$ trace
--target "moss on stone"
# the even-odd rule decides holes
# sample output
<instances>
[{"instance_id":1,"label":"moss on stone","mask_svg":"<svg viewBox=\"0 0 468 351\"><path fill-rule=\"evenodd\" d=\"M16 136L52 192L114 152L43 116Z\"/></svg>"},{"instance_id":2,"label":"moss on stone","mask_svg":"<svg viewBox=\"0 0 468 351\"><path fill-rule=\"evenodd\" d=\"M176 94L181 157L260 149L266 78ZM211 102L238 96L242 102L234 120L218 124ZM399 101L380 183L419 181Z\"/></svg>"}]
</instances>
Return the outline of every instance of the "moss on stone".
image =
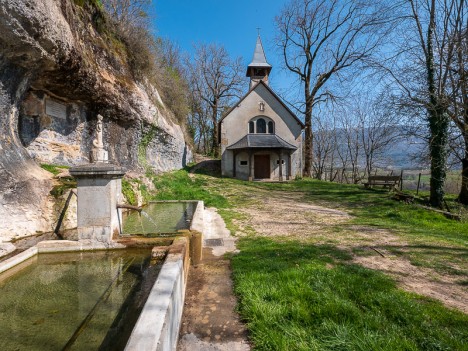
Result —
<instances>
[{"instance_id":1,"label":"moss on stone","mask_svg":"<svg viewBox=\"0 0 468 351\"><path fill-rule=\"evenodd\" d=\"M59 174L61 171L61 169L68 169L71 167L67 166L58 165L48 164L40 164L40 167L45 170L51 173L55 176Z\"/></svg>"},{"instance_id":2,"label":"moss on stone","mask_svg":"<svg viewBox=\"0 0 468 351\"><path fill-rule=\"evenodd\" d=\"M75 179L71 177L68 177L64 178L60 178L59 180L59 184L55 185L50 192L50 194L56 198L58 198L64 194L68 189L73 189L77 187L77 184Z\"/></svg>"},{"instance_id":3,"label":"moss on stone","mask_svg":"<svg viewBox=\"0 0 468 351\"><path fill-rule=\"evenodd\" d=\"M79 6L82 7L86 4L89 4L99 9L102 9L103 7L102 1L100 0L74 0L74 3Z\"/></svg>"},{"instance_id":4,"label":"moss on stone","mask_svg":"<svg viewBox=\"0 0 468 351\"><path fill-rule=\"evenodd\" d=\"M61 177L57 177L58 174L60 174L61 170L71 168L68 166L61 165L45 164L40 164L41 168L53 174L56 179L58 183L54 186L50 192L50 194L56 198L58 198L64 194L68 189L76 188L77 184L75 179L70 176Z\"/></svg>"},{"instance_id":5,"label":"moss on stone","mask_svg":"<svg viewBox=\"0 0 468 351\"><path fill-rule=\"evenodd\" d=\"M138 160L141 165L147 169L148 165L146 158L146 152L148 147L151 142L157 135L159 129L158 127L154 125L150 125L147 129L143 131L140 141L138 145Z\"/></svg>"},{"instance_id":6,"label":"moss on stone","mask_svg":"<svg viewBox=\"0 0 468 351\"><path fill-rule=\"evenodd\" d=\"M122 193L126 200L130 205L138 205L137 194L136 194L132 185L129 180L122 179Z\"/></svg>"}]
</instances>

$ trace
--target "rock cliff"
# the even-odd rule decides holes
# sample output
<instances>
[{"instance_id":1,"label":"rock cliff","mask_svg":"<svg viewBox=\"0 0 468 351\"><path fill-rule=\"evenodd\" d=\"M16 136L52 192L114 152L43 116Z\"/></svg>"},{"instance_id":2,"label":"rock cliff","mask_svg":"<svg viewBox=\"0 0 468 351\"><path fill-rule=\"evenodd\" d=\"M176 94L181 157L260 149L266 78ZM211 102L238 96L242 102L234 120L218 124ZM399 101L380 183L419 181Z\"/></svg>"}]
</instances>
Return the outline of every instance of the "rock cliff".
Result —
<instances>
[{"instance_id":1,"label":"rock cliff","mask_svg":"<svg viewBox=\"0 0 468 351\"><path fill-rule=\"evenodd\" d=\"M191 154L186 144L182 127L171 121L156 89L147 83L135 81L122 45L103 28L105 18L100 10L89 1L85 1L82 7L71 0L1 0L0 5L0 108L0 241L41 231L51 231L56 217L53 200L49 194L53 184L50 174L39 167L38 163L72 165L87 162L98 112L104 116L104 141L112 163L124 166L129 170L150 167L159 172L181 168L191 160Z\"/></svg>"}]
</instances>

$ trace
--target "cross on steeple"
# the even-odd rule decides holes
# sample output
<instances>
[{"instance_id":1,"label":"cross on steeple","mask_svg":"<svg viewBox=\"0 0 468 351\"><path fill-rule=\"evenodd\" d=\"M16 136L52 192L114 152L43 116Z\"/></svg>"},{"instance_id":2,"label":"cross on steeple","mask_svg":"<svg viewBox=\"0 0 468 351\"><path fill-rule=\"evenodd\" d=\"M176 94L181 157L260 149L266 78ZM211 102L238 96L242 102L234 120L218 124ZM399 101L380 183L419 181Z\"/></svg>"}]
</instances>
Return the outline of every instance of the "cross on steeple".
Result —
<instances>
[{"instance_id":1,"label":"cross on steeple","mask_svg":"<svg viewBox=\"0 0 468 351\"><path fill-rule=\"evenodd\" d=\"M257 83L261 80L267 84L268 84L268 76L272 68L272 66L267 62L260 36L260 28L257 28L258 34L252 62L248 65L246 75L248 77L250 77L250 89Z\"/></svg>"}]
</instances>

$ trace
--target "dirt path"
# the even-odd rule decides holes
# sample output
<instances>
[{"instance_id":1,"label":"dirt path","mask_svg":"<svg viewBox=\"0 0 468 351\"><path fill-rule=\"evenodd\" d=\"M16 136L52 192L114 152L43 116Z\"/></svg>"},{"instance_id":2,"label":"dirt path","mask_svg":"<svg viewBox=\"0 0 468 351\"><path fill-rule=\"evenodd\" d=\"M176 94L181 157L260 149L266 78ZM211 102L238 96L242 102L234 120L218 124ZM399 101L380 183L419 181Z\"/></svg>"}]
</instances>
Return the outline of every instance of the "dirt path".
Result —
<instances>
[{"instance_id":1,"label":"dirt path","mask_svg":"<svg viewBox=\"0 0 468 351\"><path fill-rule=\"evenodd\" d=\"M233 293L230 264L229 259L225 258L224 253L236 251L235 240L230 234L221 218L214 209L207 208L205 212L205 225L203 257L202 264L190 269L187 286L185 303L177 351L250 351L246 329L235 310L237 301Z\"/></svg>"},{"instance_id":2,"label":"dirt path","mask_svg":"<svg viewBox=\"0 0 468 351\"><path fill-rule=\"evenodd\" d=\"M445 305L468 313L468 288L456 283L459 278L452 275L442 275L432 269L415 266L405 257L391 253L391 248L396 246L400 250L404 250L409 245L396 235L386 230L369 227L352 225L350 221L352 217L344 211L319 206L303 201L304 194L296 192L280 192L259 190L255 192L255 198L251 205L236 210L243 214L245 219L235 221L240 229L239 234L255 231L257 235L266 236L286 236L319 244L325 243L332 244L351 253L354 262L369 268L381 271L395 278L403 289L440 300ZM365 254L355 254L360 252Z\"/></svg>"},{"instance_id":3,"label":"dirt path","mask_svg":"<svg viewBox=\"0 0 468 351\"><path fill-rule=\"evenodd\" d=\"M393 255L393 248L403 251L413 249L399 235L385 229L352 224L352 217L345 210L328 208L305 200L305 193L297 192L275 191L256 188L231 187L226 183L213 184L224 196L236 198L238 205L234 211L240 215L233 221L237 228L236 236L249 235L290 237L296 240L319 244L330 244L348 252L353 256L353 263L384 272L394 278L403 289L440 300L445 305L468 313L468 288L457 283L455 275L443 275L432 269L413 265L404 255ZM235 250L234 238L230 237L220 218L210 209L208 221L212 221L206 233L203 264L191 269L188 282L184 312L178 347L178 351L246 351L250 349L247 331L235 311L236 301L232 291L232 284L229 260L224 258L223 253Z\"/></svg>"},{"instance_id":4,"label":"dirt path","mask_svg":"<svg viewBox=\"0 0 468 351\"><path fill-rule=\"evenodd\" d=\"M247 331L235 312L236 300L232 291L231 271L228 260L213 255L210 248L205 248L203 264L191 269L189 275L179 340L178 351L246 351L250 350L247 340Z\"/></svg>"}]
</instances>

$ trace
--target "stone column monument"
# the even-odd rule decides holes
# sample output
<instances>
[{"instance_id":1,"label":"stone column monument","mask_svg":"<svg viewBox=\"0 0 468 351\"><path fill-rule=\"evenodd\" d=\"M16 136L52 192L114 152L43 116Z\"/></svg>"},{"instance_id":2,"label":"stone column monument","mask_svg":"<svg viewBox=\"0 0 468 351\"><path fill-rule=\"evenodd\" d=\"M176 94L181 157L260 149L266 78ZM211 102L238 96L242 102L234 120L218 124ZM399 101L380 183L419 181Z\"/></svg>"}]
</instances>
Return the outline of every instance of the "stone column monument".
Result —
<instances>
[{"instance_id":1,"label":"stone column monument","mask_svg":"<svg viewBox=\"0 0 468 351\"><path fill-rule=\"evenodd\" d=\"M103 138L103 117L99 114L96 129L96 139L93 140L93 148L90 154L92 163L77 166L70 169L70 174L77 179L77 222L78 236L80 241L85 241L97 246L103 246L108 247L113 246L112 239L114 235L118 235L120 226L118 221L121 217L121 210L117 208L117 204L122 203L121 182L126 170L122 167L111 164L108 159L108 152L104 149Z\"/></svg>"}]
</instances>

